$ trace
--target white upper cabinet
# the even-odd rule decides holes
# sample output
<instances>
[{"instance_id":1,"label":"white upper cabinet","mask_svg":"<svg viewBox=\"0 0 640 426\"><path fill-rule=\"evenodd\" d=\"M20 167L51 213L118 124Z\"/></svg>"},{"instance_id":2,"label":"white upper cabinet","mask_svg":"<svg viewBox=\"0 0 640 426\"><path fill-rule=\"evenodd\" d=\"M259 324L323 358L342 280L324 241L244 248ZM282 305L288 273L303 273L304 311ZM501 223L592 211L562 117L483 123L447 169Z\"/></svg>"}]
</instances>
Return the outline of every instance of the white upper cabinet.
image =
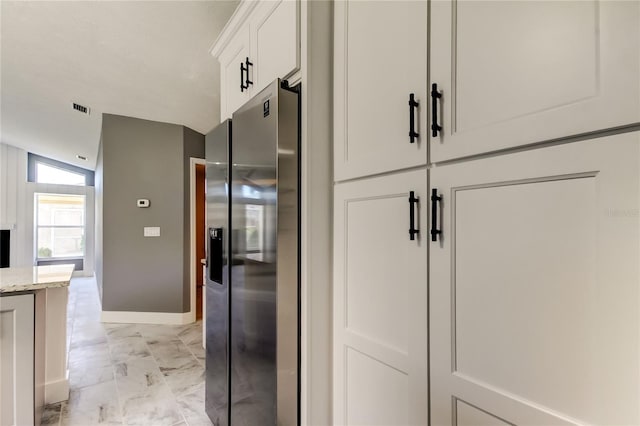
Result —
<instances>
[{"instance_id":1,"label":"white upper cabinet","mask_svg":"<svg viewBox=\"0 0 640 426\"><path fill-rule=\"evenodd\" d=\"M640 275L638 265L640 254L640 132L636 132L435 167L430 172L430 183L442 199L436 206L436 228L441 231L436 242L431 242L429 271L431 408L431 425L559 425L563 424L640 425Z\"/></svg>"},{"instance_id":2,"label":"white upper cabinet","mask_svg":"<svg viewBox=\"0 0 640 426\"><path fill-rule=\"evenodd\" d=\"M334 106L334 139L335 177L337 181L418 166L426 164L428 143L427 126L428 93L427 88L427 55L428 5L426 1L340 1L335 3ZM414 106L409 105L411 93L415 102Z\"/></svg>"},{"instance_id":3,"label":"white upper cabinet","mask_svg":"<svg viewBox=\"0 0 640 426\"><path fill-rule=\"evenodd\" d=\"M256 85L255 92L257 93L277 78L284 78L299 68L299 48L298 1L281 1L263 1L257 7L251 22L251 33L252 57L255 61L253 77Z\"/></svg>"},{"instance_id":4,"label":"white upper cabinet","mask_svg":"<svg viewBox=\"0 0 640 426\"><path fill-rule=\"evenodd\" d=\"M430 141L431 162L437 162L640 122L640 3L636 1L433 1L431 5L431 81L442 96L437 100L437 124L443 128ZM430 116L429 128L435 124Z\"/></svg>"},{"instance_id":5,"label":"white upper cabinet","mask_svg":"<svg viewBox=\"0 0 640 426\"><path fill-rule=\"evenodd\" d=\"M231 19L216 41L211 51L212 55L219 60L221 68L221 120L231 118L232 113L253 96L277 78L286 79L299 69L300 59L299 0L249 0L241 2Z\"/></svg>"},{"instance_id":6,"label":"white upper cabinet","mask_svg":"<svg viewBox=\"0 0 640 426\"><path fill-rule=\"evenodd\" d=\"M221 121L227 118L230 118L232 113L250 99L250 85L247 84L247 78L250 78L250 74L246 70L249 53L249 44L250 36L247 24L236 35L229 43L218 58L220 63L221 77L220 97L221 101Z\"/></svg>"}]
</instances>

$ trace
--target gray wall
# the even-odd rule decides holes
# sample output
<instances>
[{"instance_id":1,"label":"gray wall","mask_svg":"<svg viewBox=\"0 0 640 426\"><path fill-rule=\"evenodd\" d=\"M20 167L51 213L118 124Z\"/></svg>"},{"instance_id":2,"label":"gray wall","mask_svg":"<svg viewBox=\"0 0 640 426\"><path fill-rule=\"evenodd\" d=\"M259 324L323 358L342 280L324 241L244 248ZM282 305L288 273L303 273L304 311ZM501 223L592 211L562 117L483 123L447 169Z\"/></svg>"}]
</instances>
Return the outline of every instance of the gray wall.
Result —
<instances>
[{"instance_id":1,"label":"gray wall","mask_svg":"<svg viewBox=\"0 0 640 426\"><path fill-rule=\"evenodd\" d=\"M102 266L103 311L123 311L180 313L189 311L189 298L185 298L185 289L190 285L184 274L185 254L189 249L185 228L185 191L189 184L185 180L185 131L183 126L104 114L102 128L103 169L102 174L103 249ZM144 226L156 226L161 228L161 237L143 237ZM150 199L150 208L138 208L135 201L140 198ZM189 134L189 151L196 138ZM204 137L200 135L203 145Z\"/></svg>"},{"instance_id":2,"label":"gray wall","mask_svg":"<svg viewBox=\"0 0 640 426\"><path fill-rule=\"evenodd\" d=\"M95 180L95 253L95 260L94 265L97 285L100 298L102 299L103 277L103 147L102 138L101 136L97 160L96 159Z\"/></svg>"},{"instance_id":3,"label":"gray wall","mask_svg":"<svg viewBox=\"0 0 640 426\"><path fill-rule=\"evenodd\" d=\"M183 308L185 312L189 311L191 286L190 269L191 265L190 250L190 229L191 211L190 188L191 171L190 168L190 158L205 158L205 136L189 128L184 127L183 138L184 142L183 159L183 188L184 192L183 203L184 212L183 231L184 235L183 266ZM196 270L196 273L201 273L201 270Z\"/></svg>"}]
</instances>

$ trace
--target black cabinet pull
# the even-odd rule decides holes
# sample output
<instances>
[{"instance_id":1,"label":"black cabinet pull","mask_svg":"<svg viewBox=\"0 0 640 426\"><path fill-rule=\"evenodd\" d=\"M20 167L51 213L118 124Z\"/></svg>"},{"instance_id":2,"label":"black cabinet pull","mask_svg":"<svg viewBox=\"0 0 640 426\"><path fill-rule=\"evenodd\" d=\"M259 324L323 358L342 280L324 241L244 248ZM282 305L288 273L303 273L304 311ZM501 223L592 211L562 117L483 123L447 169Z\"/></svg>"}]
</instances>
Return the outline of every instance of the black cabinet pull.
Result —
<instances>
[{"instance_id":1,"label":"black cabinet pull","mask_svg":"<svg viewBox=\"0 0 640 426\"><path fill-rule=\"evenodd\" d=\"M410 190L408 202L409 200L410 221L410 225L409 232L410 240L415 240L415 235L419 233L419 229L415 229L415 220L414 205L419 203L419 198L415 196L415 192Z\"/></svg>"},{"instance_id":2,"label":"black cabinet pull","mask_svg":"<svg viewBox=\"0 0 640 426\"><path fill-rule=\"evenodd\" d=\"M430 232L431 236L431 241L437 241L438 235L442 233L441 229L437 229L438 223L437 218L437 214L439 206L438 203L442 200L442 196L438 196L437 188L433 188L432 191L430 201L431 199L431 228Z\"/></svg>"},{"instance_id":3,"label":"black cabinet pull","mask_svg":"<svg viewBox=\"0 0 640 426\"><path fill-rule=\"evenodd\" d=\"M240 84L241 92L244 92L245 89L248 89L248 86L245 87L245 79L244 75L245 69L244 63L241 62L240 65L240 73L241 71Z\"/></svg>"},{"instance_id":4,"label":"black cabinet pull","mask_svg":"<svg viewBox=\"0 0 640 426\"><path fill-rule=\"evenodd\" d=\"M438 114L437 110L438 104L438 100L443 96L437 89L437 84L433 82L431 91L432 105L432 122L431 127L432 133L432 137L438 137L438 132L442 130L442 127L438 123Z\"/></svg>"},{"instance_id":5,"label":"black cabinet pull","mask_svg":"<svg viewBox=\"0 0 640 426\"><path fill-rule=\"evenodd\" d=\"M419 102L415 101L414 97L414 93L409 94L409 119L410 117L409 126L409 131L410 143L414 143L415 139L419 137L419 133L415 132L415 116L414 118L415 111L419 105Z\"/></svg>"},{"instance_id":6,"label":"black cabinet pull","mask_svg":"<svg viewBox=\"0 0 640 426\"><path fill-rule=\"evenodd\" d=\"M249 79L249 66L253 66L253 63L249 61L249 59L247 56L245 62L246 66L245 71L246 71L246 75L245 84L247 85L244 87L248 89L250 85L253 85L253 81Z\"/></svg>"}]
</instances>

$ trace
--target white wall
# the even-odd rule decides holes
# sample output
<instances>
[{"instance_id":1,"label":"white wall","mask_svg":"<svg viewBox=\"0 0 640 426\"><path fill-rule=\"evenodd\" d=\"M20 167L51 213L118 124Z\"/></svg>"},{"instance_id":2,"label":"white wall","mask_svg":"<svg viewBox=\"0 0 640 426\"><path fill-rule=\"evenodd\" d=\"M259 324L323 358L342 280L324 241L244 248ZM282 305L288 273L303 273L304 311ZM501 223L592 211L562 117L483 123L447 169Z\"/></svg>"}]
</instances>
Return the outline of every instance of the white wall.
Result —
<instances>
[{"instance_id":1,"label":"white wall","mask_svg":"<svg viewBox=\"0 0 640 426\"><path fill-rule=\"evenodd\" d=\"M28 229L25 222L25 216L31 216L31 223L33 223L33 211L29 215L26 210L27 185L27 153L20 149L0 143L0 229L11 229L10 266L27 266L33 264L33 229Z\"/></svg>"},{"instance_id":2,"label":"white wall","mask_svg":"<svg viewBox=\"0 0 640 426\"><path fill-rule=\"evenodd\" d=\"M34 203L35 193L56 193L86 195L86 236L84 270L80 275L91 276L94 272L95 195L93 187L45 184L27 182L27 151L5 144L0 144L0 229L11 229L11 246L10 265L14 267L29 266L34 265L35 254L34 225Z\"/></svg>"}]
</instances>

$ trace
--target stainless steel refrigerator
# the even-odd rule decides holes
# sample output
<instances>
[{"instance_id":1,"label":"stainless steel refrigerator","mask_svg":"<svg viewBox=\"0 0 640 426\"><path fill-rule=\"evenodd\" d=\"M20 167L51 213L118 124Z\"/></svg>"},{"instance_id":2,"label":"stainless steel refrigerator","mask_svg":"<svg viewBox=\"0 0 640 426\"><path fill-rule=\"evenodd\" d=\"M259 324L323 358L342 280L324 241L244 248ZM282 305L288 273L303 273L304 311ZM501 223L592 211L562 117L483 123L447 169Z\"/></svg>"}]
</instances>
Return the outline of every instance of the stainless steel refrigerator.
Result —
<instances>
[{"instance_id":1,"label":"stainless steel refrigerator","mask_svg":"<svg viewBox=\"0 0 640 426\"><path fill-rule=\"evenodd\" d=\"M212 167L212 179L208 181L207 190L227 195L226 209L218 201L223 199L208 194L209 245L207 275L207 364L206 407L211 420L218 425L299 425L299 240L299 114L298 93L287 88L277 79L232 115L233 136L230 123L223 123L224 132L218 133L220 142L207 138L207 174ZM226 157L208 146L215 143L228 146ZM227 230L216 221L224 214L211 218L217 211L224 211ZM222 276L216 288L215 271L221 271ZM220 178L224 172L227 185L223 188ZM217 164L232 164L231 168L213 167Z\"/></svg>"},{"instance_id":2,"label":"stainless steel refrigerator","mask_svg":"<svg viewBox=\"0 0 640 426\"><path fill-rule=\"evenodd\" d=\"M229 411L229 344L228 340L229 318L229 287L230 277L229 273L230 233L229 221L230 215L230 200L229 196L230 174L231 121L227 120L205 136L207 220L207 253L205 286L206 308L205 316L206 338L206 354L205 409L213 424L217 426L227 426Z\"/></svg>"}]
</instances>

